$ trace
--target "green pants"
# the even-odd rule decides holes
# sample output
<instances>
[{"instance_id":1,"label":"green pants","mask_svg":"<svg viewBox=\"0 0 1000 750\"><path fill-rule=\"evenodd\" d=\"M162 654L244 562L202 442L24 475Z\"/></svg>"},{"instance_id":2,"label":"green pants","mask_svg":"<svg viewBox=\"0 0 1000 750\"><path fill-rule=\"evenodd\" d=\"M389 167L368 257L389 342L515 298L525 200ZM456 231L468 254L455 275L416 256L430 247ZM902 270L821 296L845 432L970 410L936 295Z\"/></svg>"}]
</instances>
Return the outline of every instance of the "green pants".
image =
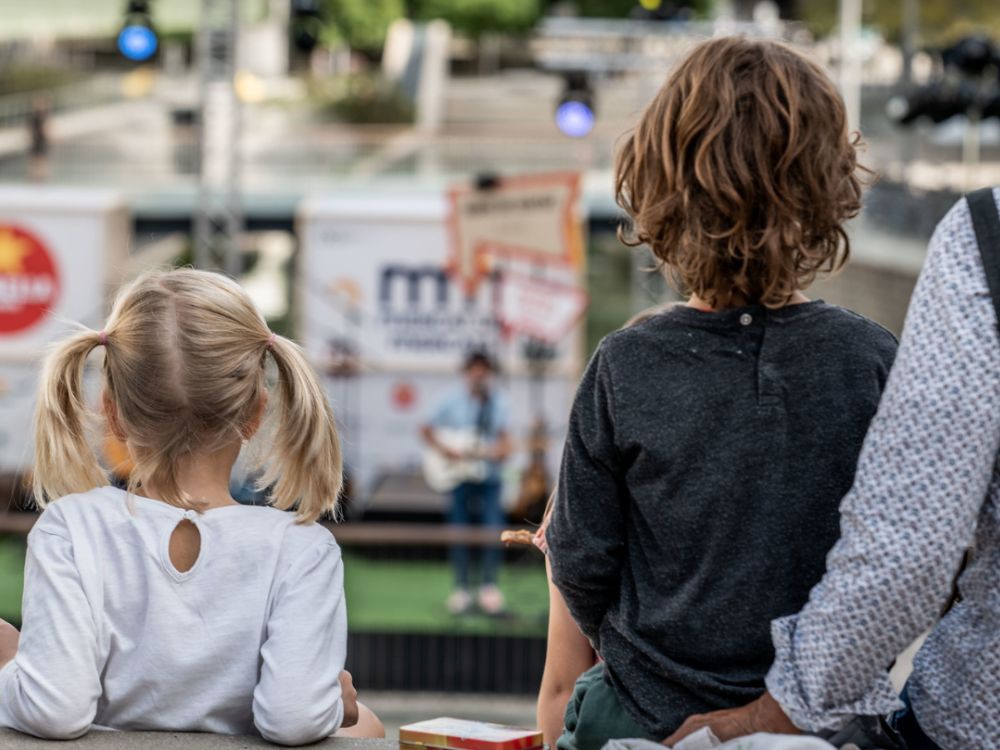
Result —
<instances>
[{"instance_id":1,"label":"green pants","mask_svg":"<svg viewBox=\"0 0 1000 750\"><path fill-rule=\"evenodd\" d=\"M641 738L659 742L664 738L652 736L630 716L621 704L615 690L604 678L604 664L597 664L577 679L573 694L567 706L564 719L564 730L556 744L557 750L599 750L609 739L626 738Z\"/></svg>"}]
</instances>

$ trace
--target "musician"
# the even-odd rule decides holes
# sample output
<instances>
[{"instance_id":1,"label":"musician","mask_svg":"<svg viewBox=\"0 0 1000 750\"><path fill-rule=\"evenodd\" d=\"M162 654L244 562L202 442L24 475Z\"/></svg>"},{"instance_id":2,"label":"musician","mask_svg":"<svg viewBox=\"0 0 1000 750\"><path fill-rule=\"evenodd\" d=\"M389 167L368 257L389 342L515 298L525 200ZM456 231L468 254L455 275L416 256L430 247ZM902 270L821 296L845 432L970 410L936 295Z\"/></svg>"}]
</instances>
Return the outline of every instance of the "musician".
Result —
<instances>
[{"instance_id":1,"label":"musician","mask_svg":"<svg viewBox=\"0 0 1000 750\"><path fill-rule=\"evenodd\" d=\"M447 463L444 468L452 477L442 485L451 489L449 521L455 527L468 527L476 517L483 526L500 527L505 522L501 504L502 466L512 450L508 431L509 409L506 397L494 384L497 369L491 356L485 350L474 350L466 356L462 369L464 383L440 403L422 429L422 435L429 448ZM463 545L452 545L450 552L455 578L455 589L446 602L449 610L455 616L470 611L475 603L486 614L499 614L505 607L504 597L497 585L497 576L502 550L491 546L482 548L479 554L480 570L477 595L474 599L470 588L472 584L469 549Z\"/></svg>"}]
</instances>

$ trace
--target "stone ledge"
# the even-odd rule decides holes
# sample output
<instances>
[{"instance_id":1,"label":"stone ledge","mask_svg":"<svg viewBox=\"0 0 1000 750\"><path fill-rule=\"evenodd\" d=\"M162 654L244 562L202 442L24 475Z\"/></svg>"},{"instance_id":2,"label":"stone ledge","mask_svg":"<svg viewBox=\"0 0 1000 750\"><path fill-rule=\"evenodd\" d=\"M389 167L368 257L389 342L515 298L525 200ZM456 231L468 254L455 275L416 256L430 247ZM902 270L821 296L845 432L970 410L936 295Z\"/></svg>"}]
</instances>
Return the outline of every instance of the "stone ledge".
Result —
<instances>
[{"instance_id":1,"label":"stone ledge","mask_svg":"<svg viewBox=\"0 0 1000 750\"><path fill-rule=\"evenodd\" d=\"M233 750L277 747L258 737L229 736L199 733L92 731L77 740L68 741L54 741L42 740L7 729L0 729L0 750L17 750L58 746L65 750L145 750ZM398 750L398 742L393 740L373 739L332 738L306 747L327 750Z\"/></svg>"}]
</instances>

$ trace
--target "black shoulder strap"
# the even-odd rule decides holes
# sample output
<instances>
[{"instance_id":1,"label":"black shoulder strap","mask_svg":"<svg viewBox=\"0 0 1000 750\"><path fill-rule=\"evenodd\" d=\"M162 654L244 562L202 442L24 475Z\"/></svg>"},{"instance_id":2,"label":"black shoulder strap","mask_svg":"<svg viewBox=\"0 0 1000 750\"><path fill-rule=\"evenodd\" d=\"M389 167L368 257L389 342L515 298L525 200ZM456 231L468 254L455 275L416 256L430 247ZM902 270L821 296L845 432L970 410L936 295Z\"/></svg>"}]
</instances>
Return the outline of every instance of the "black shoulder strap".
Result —
<instances>
[{"instance_id":1,"label":"black shoulder strap","mask_svg":"<svg viewBox=\"0 0 1000 750\"><path fill-rule=\"evenodd\" d=\"M972 220L989 288L999 323L1000 323L1000 217L992 188L985 188L969 193L966 197L970 208Z\"/></svg>"}]
</instances>

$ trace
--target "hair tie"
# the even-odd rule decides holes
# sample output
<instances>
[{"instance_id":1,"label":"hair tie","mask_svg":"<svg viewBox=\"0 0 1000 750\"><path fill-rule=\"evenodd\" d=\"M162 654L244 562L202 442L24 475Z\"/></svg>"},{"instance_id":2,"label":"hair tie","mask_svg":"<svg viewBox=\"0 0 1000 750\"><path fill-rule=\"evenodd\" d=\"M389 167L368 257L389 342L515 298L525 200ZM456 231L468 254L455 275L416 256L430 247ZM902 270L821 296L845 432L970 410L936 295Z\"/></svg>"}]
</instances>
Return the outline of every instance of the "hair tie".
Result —
<instances>
[{"instance_id":1,"label":"hair tie","mask_svg":"<svg viewBox=\"0 0 1000 750\"><path fill-rule=\"evenodd\" d=\"M99 333L99 342L102 346L106 346L108 342L107 334L105 330L101 330Z\"/></svg>"},{"instance_id":2,"label":"hair tie","mask_svg":"<svg viewBox=\"0 0 1000 750\"><path fill-rule=\"evenodd\" d=\"M266 344L266 348L269 350L273 348L273 344L276 338L277 334L272 332L269 337Z\"/></svg>"}]
</instances>

